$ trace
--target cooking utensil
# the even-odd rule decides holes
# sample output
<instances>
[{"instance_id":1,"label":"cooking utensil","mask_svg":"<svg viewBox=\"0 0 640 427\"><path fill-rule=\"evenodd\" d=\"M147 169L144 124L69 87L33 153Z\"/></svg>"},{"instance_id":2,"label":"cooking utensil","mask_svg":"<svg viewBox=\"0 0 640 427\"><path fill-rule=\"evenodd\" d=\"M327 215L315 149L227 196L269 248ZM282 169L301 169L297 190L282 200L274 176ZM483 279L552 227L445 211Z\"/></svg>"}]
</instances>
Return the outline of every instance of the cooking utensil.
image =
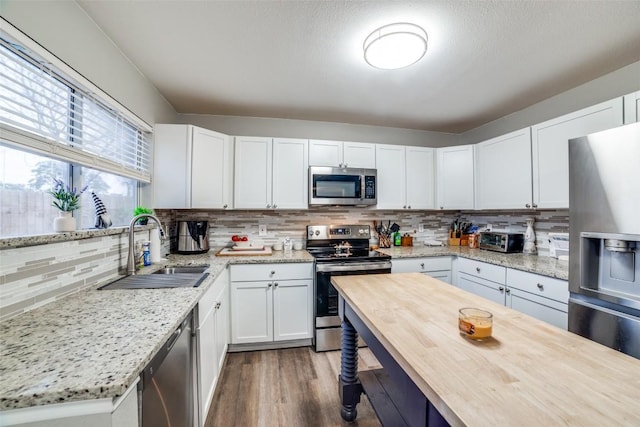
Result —
<instances>
[{"instance_id":1,"label":"cooking utensil","mask_svg":"<svg viewBox=\"0 0 640 427\"><path fill-rule=\"evenodd\" d=\"M395 233L399 231L400 227L397 223L392 223L394 224L390 226L390 231L394 233Z\"/></svg>"}]
</instances>

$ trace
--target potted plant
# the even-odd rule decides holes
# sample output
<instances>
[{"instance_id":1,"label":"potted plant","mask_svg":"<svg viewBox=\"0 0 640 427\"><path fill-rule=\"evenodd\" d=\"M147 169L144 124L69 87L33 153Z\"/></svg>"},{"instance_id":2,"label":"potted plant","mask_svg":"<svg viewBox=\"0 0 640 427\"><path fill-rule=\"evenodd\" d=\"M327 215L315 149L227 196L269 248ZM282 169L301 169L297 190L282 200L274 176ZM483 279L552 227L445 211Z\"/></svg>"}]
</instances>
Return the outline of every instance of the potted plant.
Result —
<instances>
[{"instance_id":1,"label":"potted plant","mask_svg":"<svg viewBox=\"0 0 640 427\"><path fill-rule=\"evenodd\" d=\"M153 214L153 210L142 206L137 206L134 210L134 217L139 215L142 214ZM146 225L148 222L148 218L141 218L143 219L139 219L137 223L141 225Z\"/></svg>"},{"instance_id":2,"label":"potted plant","mask_svg":"<svg viewBox=\"0 0 640 427\"><path fill-rule=\"evenodd\" d=\"M78 192L75 187L72 189L61 180L54 178L54 187L49 192L54 198L52 205L59 209L59 216L54 219L54 231L59 232L66 232L75 231L76 227L76 221L72 214L72 212L80 207L80 195L86 191L87 185Z\"/></svg>"}]
</instances>

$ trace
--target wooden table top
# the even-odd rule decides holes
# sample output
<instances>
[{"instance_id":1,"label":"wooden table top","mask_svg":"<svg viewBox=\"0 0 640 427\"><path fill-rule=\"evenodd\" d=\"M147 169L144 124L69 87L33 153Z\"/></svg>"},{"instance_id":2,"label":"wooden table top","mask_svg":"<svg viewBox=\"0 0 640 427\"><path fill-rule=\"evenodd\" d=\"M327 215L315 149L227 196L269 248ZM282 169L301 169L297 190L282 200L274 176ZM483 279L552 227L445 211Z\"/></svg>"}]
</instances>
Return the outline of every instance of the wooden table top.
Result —
<instances>
[{"instance_id":1,"label":"wooden table top","mask_svg":"<svg viewBox=\"0 0 640 427\"><path fill-rule=\"evenodd\" d=\"M447 421L452 425L483 426L546 426L573 425L640 426L640 361L574 334L419 273L355 276L333 276L332 281L338 291ZM477 307L493 312L493 335L489 341L475 342L458 335L458 310L463 307Z\"/></svg>"}]
</instances>

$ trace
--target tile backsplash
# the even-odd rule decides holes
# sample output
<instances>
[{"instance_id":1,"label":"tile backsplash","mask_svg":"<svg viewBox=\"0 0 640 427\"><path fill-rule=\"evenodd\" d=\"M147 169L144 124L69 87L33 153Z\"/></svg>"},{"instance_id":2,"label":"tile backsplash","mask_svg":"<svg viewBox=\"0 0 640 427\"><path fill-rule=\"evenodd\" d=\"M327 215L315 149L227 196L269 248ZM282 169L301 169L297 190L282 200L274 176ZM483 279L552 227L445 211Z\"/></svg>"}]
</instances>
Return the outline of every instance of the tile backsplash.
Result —
<instances>
[{"instance_id":1,"label":"tile backsplash","mask_svg":"<svg viewBox=\"0 0 640 427\"><path fill-rule=\"evenodd\" d=\"M116 278L126 266L128 245L128 235L122 232L116 234L66 241L12 248L3 248L0 252L1 261L0 266L0 320L6 319L83 289L100 285ZM149 231L140 231L135 234L136 240L140 239L149 240Z\"/></svg>"},{"instance_id":2,"label":"tile backsplash","mask_svg":"<svg viewBox=\"0 0 640 427\"><path fill-rule=\"evenodd\" d=\"M169 229L173 244L172 250L175 250L176 233L176 221L192 220L209 221L209 241L211 247L229 246L231 235L247 235L251 239L259 239L270 245L289 237L295 241L305 242L306 225L325 224L368 224L372 226L374 220L397 222L402 233L410 233L414 238L414 244L423 244L426 239L433 239L446 242L450 223L456 219L477 224L483 229L490 223L495 231L526 232L526 218L531 217L535 219L534 227L536 234L538 248L541 254L548 252L547 236L549 232L569 232L569 210L529 211L415 211L381 210L360 208L333 207L329 208L312 208L308 210L260 211L244 210L155 210L162 223L170 224ZM258 236L258 225L267 225L267 236ZM423 232L418 231L421 224L425 228ZM371 243L378 242L376 237Z\"/></svg>"}]
</instances>

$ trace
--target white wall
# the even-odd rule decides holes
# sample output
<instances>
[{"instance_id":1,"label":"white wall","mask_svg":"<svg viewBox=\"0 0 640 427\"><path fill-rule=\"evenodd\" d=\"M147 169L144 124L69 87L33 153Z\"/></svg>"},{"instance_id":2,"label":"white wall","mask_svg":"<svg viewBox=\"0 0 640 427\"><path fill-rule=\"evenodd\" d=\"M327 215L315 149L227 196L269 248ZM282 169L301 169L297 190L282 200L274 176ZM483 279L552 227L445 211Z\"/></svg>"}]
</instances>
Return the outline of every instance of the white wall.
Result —
<instances>
[{"instance_id":1,"label":"white wall","mask_svg":"<svg viewBox=\"0 0 640 427\"><path fill-rule=\"evenodd\" d=\"M625 67L547 99L531 106L459 135L460 144L476 143L557 117L618 97L640 90L640 60Z\"/></svg>"},{"instance_id":2,"label":"white wall","mask_svg":"<svg viewBox=\"0 0 640 427\"><path fill-rule=\"evenodd\" d=\"M177 115L173 108L147 79L122 53L75 1L40 1L0 0L0 16L44 47L146 122L151 125L157 122L177 122Z\"/></svg>"},{"instance_id":3,"label":"white wall","mask_svg":"<svg viewBox=\"0 0 640 427\"><path fill-rule=\"evenodd\" d=\"M436 147L454 145L458 144L458 135L445 133L398 128L340 123L284 119L212 115L180 114L180 122L190 124L232 135L304 138L392 144L403 145Z\"/></svg>"}]
</instances>

